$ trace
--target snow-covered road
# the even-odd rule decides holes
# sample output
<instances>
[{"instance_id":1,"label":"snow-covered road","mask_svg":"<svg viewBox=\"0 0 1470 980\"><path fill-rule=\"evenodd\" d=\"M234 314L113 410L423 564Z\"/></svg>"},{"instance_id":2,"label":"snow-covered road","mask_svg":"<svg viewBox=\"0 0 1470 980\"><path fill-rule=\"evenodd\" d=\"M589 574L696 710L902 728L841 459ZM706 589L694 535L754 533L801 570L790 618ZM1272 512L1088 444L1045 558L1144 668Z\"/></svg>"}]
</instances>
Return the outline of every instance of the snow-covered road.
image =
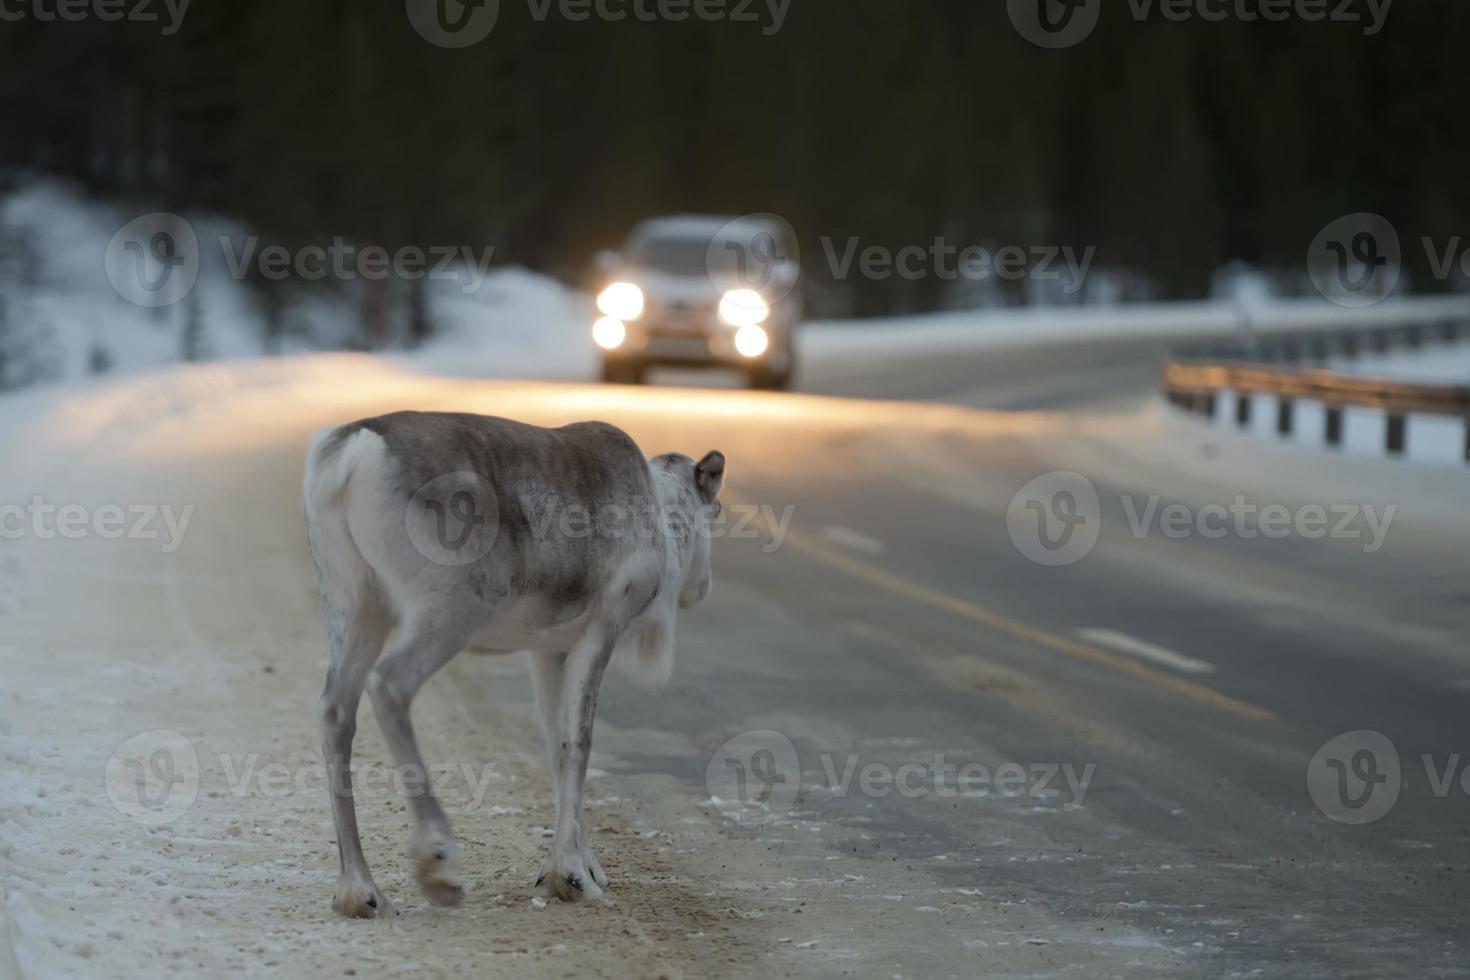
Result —
<instances>
[{"instance_id":1,"label":"snow-covered road","mask_svg":"<svg viewBox=\"0 0 1470 980\"><path fill-rule=\"evenodd\" d=\"M867 410L711 391L702 395L459 382L413 373L369 357L339 356L187 370L10 405L2 499L29 501L24 533L0 541L0 676L0 968L28 977L205 974L323 976L461 972L626 977L803 972L835 975L857 963L867 973L898 953L932 970L990 948L989 962L1013 967L1083 957L1138 975L1166 975L1172 956L1143 934L1115 923L1060 922L1042 910L937 881L918 869L828 855L829 825L811 813L785 827L791 846L734 832L700 780L675 779L645 764L616 779L603 773L632 759L667 757L699 773L720 730L702 722L693 741L652 718L637 726L615 714L601 722L588 808L600 856L615 878L611 901L599 907L537 907L531 887L553 815L520 662L465 656L429 685L414 708L422 739L466 851L468 900L460 910L432 909L416 892L405 856L407 815L367 708L359 736L359 813L379 881L403 914L385 923L345 922L329 910L336 855L321 773L314 707L325 651L298 510L303 448L315 427L405 404L497 411L551 421L610 414L664 448L720 440L751 474L764 436L736 434L764 416L764 432L811 433L861 424ZM721 662L739 659L742 642L821 644L777 613L748 580L727 582L707 617L685 616L684 643ZM676 687L656 701L671 718L717 692ZM786 455L766 450L761 469L784 468ZM684 406L679 426L665 424L676 402ZM785 670L751 658L747 670ZM119 528L107 508L129 515Z\"/></svg>"},{"instance_id":2,"label":"snow-covered road","mask_svg":"<svg viewBox=\"0 0 1470 980\"><path fill-rule=\"evenodd\" d=\"M24 976L275 974L336 976L500 970L496 958L519 962L519 972L629 976L707 968L737 948L711 902L673 875L657 829L595 778L590 806L602 851L627 883L620 902L593 911L532 908L530 888L551 816L540 754L524 711L486 712L456 684L428 690L416 712L447 803L473 856L470 908L449 913L425 907L400 860L408 820L381 743L365 717L359 797L367 846L404 915L369 932L338 919L326 905L336 867L313 708L323 660L314 586L298 517L300 449L316 424L395 395L368 361L350 358L242 372L212 368L67 398L7 435L6 498L80 507L88 515L80 532L44 522L19 539L0 542L4 628L0 730L0 976L11 956ZM179 539L150 524L111 535L103 507L167 504L192 513ZM467 670L461 684L484 685L486 670ZM140 773L126 767L135 756L153 767Z\"/></svg>"},{"instance_id":3,"label":"snow-covered road","mask_svg":"<svg viewBox=\"0 0 1470 980\"><path fill-rule=\"evenodd\" d=\"M1304 788L1310 758L1332 735L1382 729L1408 758L1448 759L1465 744L1464 471L1330 457L1215 430L1153 404L1121 414L1015 413L718 390L642 389L450 379L370 356L338 355L195 368L7 399L0 431L0 500L9 504L0 558L0 976L380 974L493 971L515 976L964 975L1212 976L1277 963L1288 948L1302 976L1424 975L1464 960L1456 933L1466 800L1408 779L1394 814L1370 828L1330 823ZM464 656L428 685L415 708L422 739L466 852L468 899L461 909L432 909L416 894L405 853L408 823L369 710L358 736L363 838L379 881L403 914L387 922L343 922L329 910L336 861L312 711L326 653L298 511L307 436L321 425L406 406L502 414L550 424L597 416L625 425L648 451L723 449L731 458L731 499L795 513L789 536L717 541L715 596L681 621L681 660L673 687L645 693L613 678L600 712L589 799L598 852L614 878L611 903L590 909L530 901L552 809L520 663ZM1199 512L1234 495L1254 506L1396 508L1382 540L1260 535L1129 526L1148 500ZM1008 512L1034 479L1081 472L1102 498L1096 551L1072 568L1028 561ZM963 801L944 795L942 777L912 798L842 777L874 766L937 774L940 758L1023 772L1090 772L1087 790L1058 798L1022 790ZM777 732L801 759L779 775L801 791L786 809L745 820L706 775L748 732Z\"/></svg>"}]
</instances>

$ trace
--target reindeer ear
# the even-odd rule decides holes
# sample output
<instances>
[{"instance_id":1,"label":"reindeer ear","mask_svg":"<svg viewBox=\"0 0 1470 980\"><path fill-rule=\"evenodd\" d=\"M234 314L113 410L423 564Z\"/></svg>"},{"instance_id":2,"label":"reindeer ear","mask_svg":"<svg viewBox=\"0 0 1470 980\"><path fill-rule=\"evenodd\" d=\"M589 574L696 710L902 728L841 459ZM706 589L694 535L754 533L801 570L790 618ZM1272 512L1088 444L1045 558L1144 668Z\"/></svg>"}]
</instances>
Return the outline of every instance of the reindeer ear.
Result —
<instances>
[{"instance_id":1,"label":"reindeer ear","mask_svg":"<svg viewBox=\"0 0 1470 980\"><path fill-rule=\"evenodd\" d=\"M723 454L717 451L711 451L695 465L695 483L700 497L704 503L708 504L713 502L722 487L726 462Z\"/></svg>"}]
</instances>

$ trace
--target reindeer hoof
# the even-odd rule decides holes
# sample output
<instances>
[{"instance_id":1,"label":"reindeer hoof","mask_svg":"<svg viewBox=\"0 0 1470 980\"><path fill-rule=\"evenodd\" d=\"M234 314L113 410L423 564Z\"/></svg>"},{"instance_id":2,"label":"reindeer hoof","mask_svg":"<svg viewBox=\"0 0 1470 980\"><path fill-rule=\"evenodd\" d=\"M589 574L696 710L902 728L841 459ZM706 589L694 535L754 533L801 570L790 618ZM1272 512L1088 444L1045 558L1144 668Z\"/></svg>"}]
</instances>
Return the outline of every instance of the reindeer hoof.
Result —
<instances>
[{"instance_id":1,"label":"reindeer hoof","mask_svg":"<svg viewBox=\"0 0 1470 980\"><path fill-rule=\"evenodd\" d=\"M557 863L552 865L537 880L537 889L539 896L549 901L554 898L567 902L596 902L603 898L603 891L585 870L574 866L570 867Z\"/></svg>"},{"instance_id":2,"label":"reindeer hoof","mask_svg":"<svg viewBox=\"0 0 1470 980\"><path fill-rule=\"evenodd\" d=\"M375 918L384 917L394 914L393 906L377 891L373 885L354 882L340 884L332 904L333 910L344 917L353 918Z\"/></svg>"},{"instance_id":3,"label":"reindeer hoof","mask_svg":"<svg viewBox=\"0 0 1470 980\"><path fill-rule=\"evenodd\" d=\"M422 891L431 903L440 906L455 906L463 901L464 893L457 849L451 841L436 840L422 844L416 842L410 851L416 862L415 875Z\"/></svg>"}]
</instances>

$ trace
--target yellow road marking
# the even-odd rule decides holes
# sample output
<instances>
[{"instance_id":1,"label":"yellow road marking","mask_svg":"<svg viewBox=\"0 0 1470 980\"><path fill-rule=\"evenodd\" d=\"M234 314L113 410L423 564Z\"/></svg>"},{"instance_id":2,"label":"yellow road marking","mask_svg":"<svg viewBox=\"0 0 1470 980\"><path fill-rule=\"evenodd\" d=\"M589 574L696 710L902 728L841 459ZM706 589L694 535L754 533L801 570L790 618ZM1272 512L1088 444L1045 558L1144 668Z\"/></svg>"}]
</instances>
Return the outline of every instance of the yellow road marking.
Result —
<instances>
[{"instance_id":1,"label":"yellow road marking","mask_svg":"<svg viewBox=\"0 0 1470 980\"><path fill-rule=\"evenodd\" d=\"M998 632L1118 671L1145 682L1254 721L1270 720L1275 716L1266 709L1228 696L1203 685L1155 670L1121 655L1019 622L970 602L924 588L792 529L787 533L786 541L809 556L829 566L920 604L980 623Z\"/></svg>"}]
</instances>

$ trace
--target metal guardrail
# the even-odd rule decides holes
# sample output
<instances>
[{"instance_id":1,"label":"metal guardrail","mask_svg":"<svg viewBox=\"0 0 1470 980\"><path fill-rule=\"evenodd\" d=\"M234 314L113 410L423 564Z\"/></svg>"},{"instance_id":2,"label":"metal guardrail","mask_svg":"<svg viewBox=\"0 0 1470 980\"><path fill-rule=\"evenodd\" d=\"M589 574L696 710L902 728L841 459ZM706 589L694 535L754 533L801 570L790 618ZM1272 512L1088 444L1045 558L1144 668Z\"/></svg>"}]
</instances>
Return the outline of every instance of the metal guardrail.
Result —
<instances>
[{"instance_id":1,"label":"metal guardrail","mask_svg":"<svg viewBox=\"0 0 1470 980\"><path fill-rule=\"evenodd\" d=\"M1387 324L1332 327L1289 328L1246 325L1247 336L1176 349L1176 359L1283 362L1325 361L1331 358L1353 360L1365 354L1382 354L1397 349L1417 350L1436 342L1451 344L1470 338L1470 317L1450 316L1438 319Z\"/></svg>"},{"instance_id":2,"label":"metal guardrail","mask_svg":"<svg viewBox=\"0 0 1470 980\"><path fill-rule=\"evenodd\" d=\"M1378 409L1387 415L1386 450L1391 455L1403 455L1407 449L1407 418L1415 413L1462 418L1466 424L1465 459L1470 462L1470 386L1422 384L1246 360L1202 360L1178 359L1165 366L1163 389L1172 404L1209 417L1215 416L1219 392L1228 390L1240 395L1268 395L1277 398L1277 432L1286 436L1293 433L1296 401L1322 402L1326 410L1325 437L1328 446L1340 446L1343 441L1345 408L1351 406ZM1252 398L1236 397L1235 421L1242 429L1251 425ZM1370 338L1375 347L1400 336L1412 347L1423 343L1422 332ZM1460 336L1462 327L1445 325L1443 336L1447 342ZM1343 341L1356 349L1362 338L1343 334Z\"/></svg>"}]
</instances>

